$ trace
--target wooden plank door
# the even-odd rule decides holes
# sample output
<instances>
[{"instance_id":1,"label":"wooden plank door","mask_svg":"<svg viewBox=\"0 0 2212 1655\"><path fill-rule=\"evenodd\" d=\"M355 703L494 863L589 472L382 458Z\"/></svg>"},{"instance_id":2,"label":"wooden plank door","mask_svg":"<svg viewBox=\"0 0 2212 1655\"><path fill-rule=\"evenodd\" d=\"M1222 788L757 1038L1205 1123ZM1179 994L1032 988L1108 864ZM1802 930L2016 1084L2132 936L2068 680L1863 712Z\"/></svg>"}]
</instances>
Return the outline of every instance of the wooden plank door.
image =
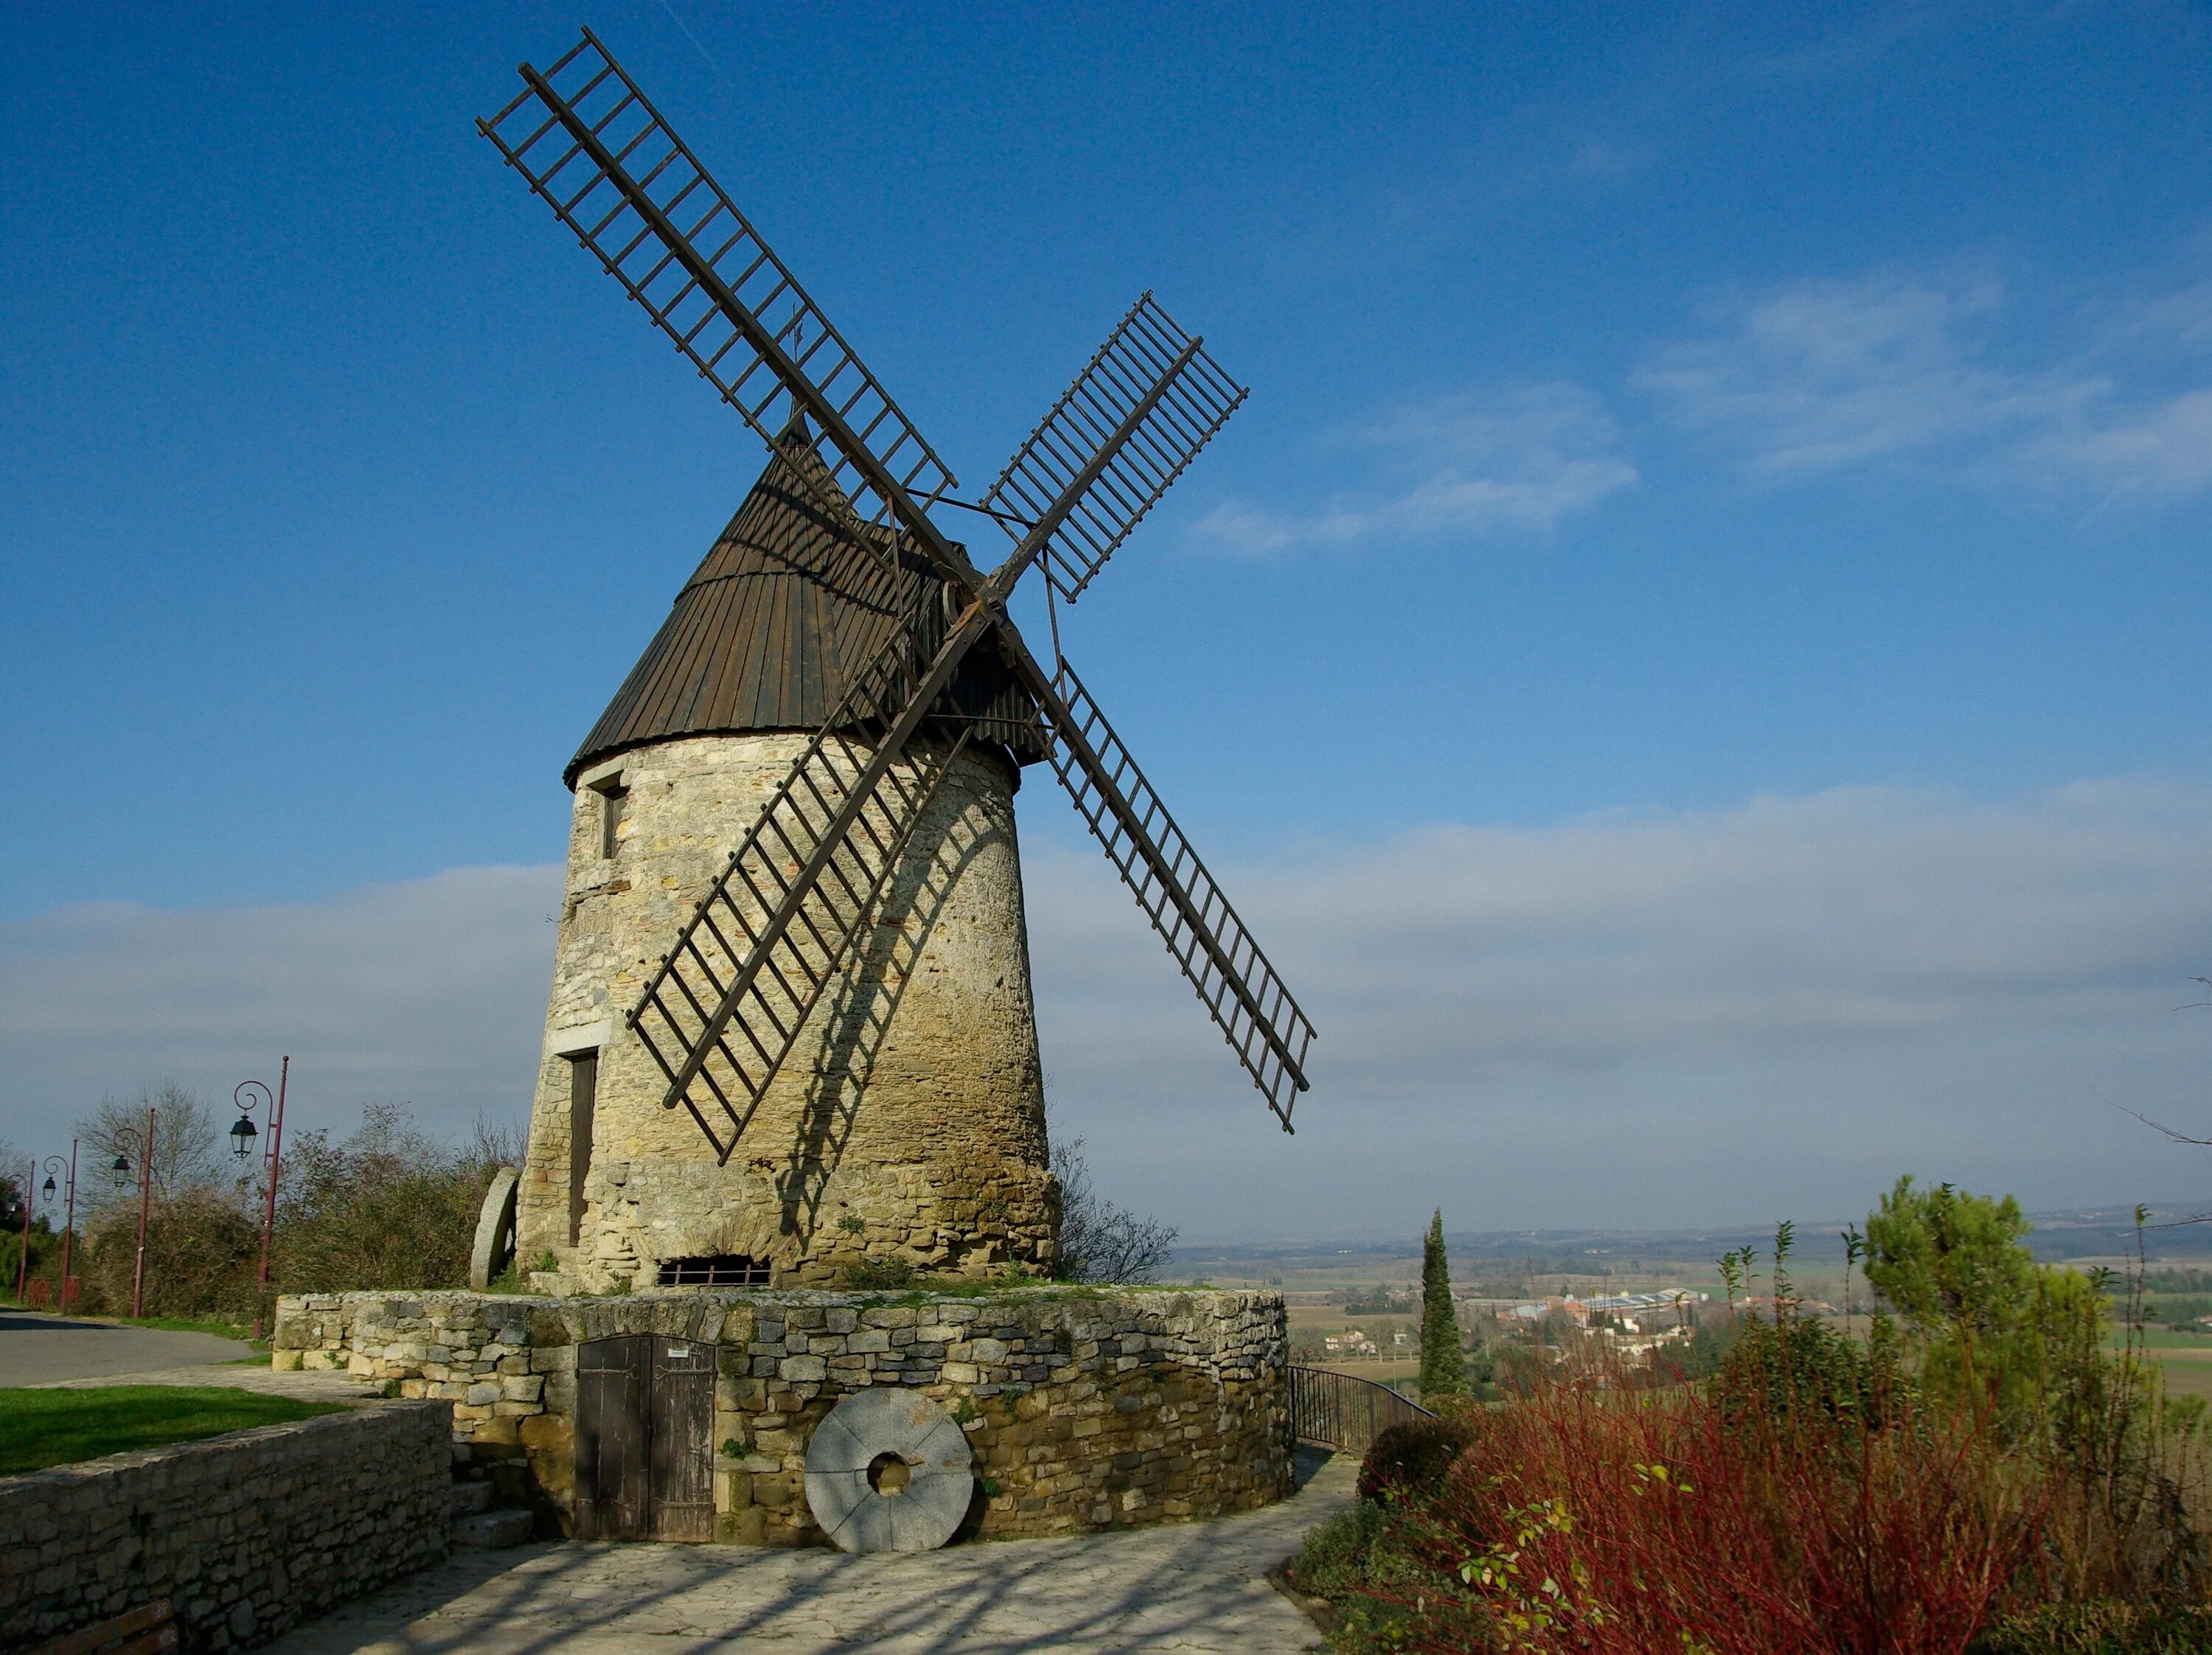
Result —
<instances>
[{"instance_id":1,"label":"wooden plank door","mask_svg":"<svg viewBox=\"0 0 2212 1655\"><path fill-rule=\"evenodd\" d=\"M663 1541L705 1542L714 1538L713 1441L715 1347L710 1343L663 1337L651 1340L651 1361L649 1528L652 1538Z\"/></svg>"},{"instance_id":2,"label":"wooden plank door","mask_svg":"<svg viewBox=\"0 0 2212 1655\"><path fill-rule=\"evenodd\" d=\"M650 1473L650 1405L653 1340L646 1336L624 1336L580 1344L576 1352L577 1401L574 1529L578 1539L645 1539L648 1534Z\"/></svg>"}]
</instances>

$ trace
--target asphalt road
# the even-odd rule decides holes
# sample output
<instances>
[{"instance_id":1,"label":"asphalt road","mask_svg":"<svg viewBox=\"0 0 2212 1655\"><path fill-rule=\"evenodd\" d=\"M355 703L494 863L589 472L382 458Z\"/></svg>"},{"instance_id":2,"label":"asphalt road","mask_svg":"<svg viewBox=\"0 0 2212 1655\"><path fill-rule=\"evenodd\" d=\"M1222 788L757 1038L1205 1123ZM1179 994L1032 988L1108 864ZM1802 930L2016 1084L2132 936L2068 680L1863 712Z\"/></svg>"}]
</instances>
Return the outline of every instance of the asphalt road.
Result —
<instances>
[{"instance_id":1,"label":"asphalt road","mask_svg":"<svg viewBox=\"0 0 2212 1655\"><path fill-rule=\"evenodd\" d=\"M0 1387L16 1387L234 1361L253 1354L246 1343L200 1333L133 1328L37 1312L0 1310Z\"/></svg>"}]
</instances>

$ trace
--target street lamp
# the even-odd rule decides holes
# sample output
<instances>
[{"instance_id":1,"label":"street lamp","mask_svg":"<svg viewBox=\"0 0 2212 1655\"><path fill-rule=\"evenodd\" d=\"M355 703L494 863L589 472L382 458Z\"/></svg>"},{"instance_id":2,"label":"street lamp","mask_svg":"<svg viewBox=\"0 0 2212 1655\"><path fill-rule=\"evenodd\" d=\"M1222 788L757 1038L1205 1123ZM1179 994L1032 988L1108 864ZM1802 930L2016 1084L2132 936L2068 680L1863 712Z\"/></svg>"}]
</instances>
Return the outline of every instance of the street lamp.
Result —
<instances>
[{"instance_id":1,"label":"street lamp","mask_svg":"<svg viewBox=\"0 0 2212 1655\"><path fill-rule=\"evenodd\" d=\"M58 1191L57 1177L66 1177L68 1216L65 1222L59 1307L64 1313L68 1308L74 1210L75 1169L78 1142L73 1139L71 1155L66 1164L58 1156L48 1156L43 1165L47 1174L40 1192L50 1204L55 1198ZM23 1253L19 1271L18 1300L27 1300L28 1251L27 1208ZM33 1172L40 1170L34 1163Z\"/></svg>"},{"instance_id":2,"label":"street lamp","mask_svg":"<svg viewBox=\"0 0 2212 1655\"><path fill-rule=\"evenodd\" d=\"M67 1171L66 1208L59 1309L67 1314L72 1295L73 1278L71 1269L74 1233L74 1206L79 1140L73 1139ZM50 1175L46 1184L46 1192L51 1199L53 1180Z\"/></svg>"},{"instance_id":3,"label":"street lamp","mask_svg":"<svg viewBox=\"0 0 2212 1655\"><path fill-rule=\"evenodd\" d=\"M150 1206L151 1167L155 1124L155 1109L149 1104L143 1141L130 1127L118 1130L118 1142L138 1149L141 1198L134 1275L132 1319L143 1318L146 1232ZM119 1191L125 1187L131 1165L127 1154L118 1151L112 1163L113 1187Z\"/></svg>"},{"instance_id":4,"label":"street lamp","mask_svg":"<svg viewBox=\"0 0 2212 1655\"><path fill-rule=\"evenodd\" d=\"M270 1262L281 1159L281 1137L286 1091L289 1080L289 1054L281 1058L279 1085L272 1100L269 1088L258 1081L242 1082L233 1094L240 1112L229 1133L236 1157L245 1160L258 1133L251 1116L254 1107L269 1106L269 1140L265 1155L266 1185L264 1227L253 1333L257 1340L263 1333L264 1304L270 1282Z\"/></svg>"}]
</instances>

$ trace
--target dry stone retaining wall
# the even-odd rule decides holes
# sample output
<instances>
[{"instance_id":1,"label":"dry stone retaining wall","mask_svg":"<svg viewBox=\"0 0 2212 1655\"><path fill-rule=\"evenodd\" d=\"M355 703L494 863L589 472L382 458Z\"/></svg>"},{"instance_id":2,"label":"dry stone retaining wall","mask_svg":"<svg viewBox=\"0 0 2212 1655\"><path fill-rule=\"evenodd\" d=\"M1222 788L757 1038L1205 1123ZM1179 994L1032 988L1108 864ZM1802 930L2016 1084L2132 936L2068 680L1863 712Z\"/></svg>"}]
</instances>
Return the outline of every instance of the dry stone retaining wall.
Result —
<instances>
[{"instance_id":1,"label":"dry stone retaining wall","mask_svg":"<svg viewBox=\"0 0 2212 1655\"><path fill-rule=\"evenodd\" d=\"M388 1403L0 1479L0 1649L29 1648L161 1597L171 1598L185 1651L220 1650L260 1641L396 1577L436 1562L447 1554L453 1461L449 1409L441 1402Z\"/></svg>"},{"instance_id":2,"label":"dry stone retaining wall","mask_svg":"<svg viewBox=\"0 0 2212 1655\"><path fill-rule=\"evenodd\" d=\"M532 1501L548 1529L569 1530L573 1511L576 1345L637 1332L712 1343L718 1346L714 1432L717 1537L745 1543L798 1544L821 1539L803 1494L805 1449L816 1424L842 1397L873 1385L912 1385L941 1402L968 1431L983 1499L974 1526L987 1537L1054 1534L1219 1514L1266 1505L1288 1493L1290 1472L1286 1329L1281 1295L1271 1293L1040 1289L988 1294L677 1291L608 1298L541 1298L457 1293L307 1296L279 1300L276 1365L344 1370L368 1382L452 1402L456 1440L489 1469L507 1498Z\"/></svg>"}]
</instances>

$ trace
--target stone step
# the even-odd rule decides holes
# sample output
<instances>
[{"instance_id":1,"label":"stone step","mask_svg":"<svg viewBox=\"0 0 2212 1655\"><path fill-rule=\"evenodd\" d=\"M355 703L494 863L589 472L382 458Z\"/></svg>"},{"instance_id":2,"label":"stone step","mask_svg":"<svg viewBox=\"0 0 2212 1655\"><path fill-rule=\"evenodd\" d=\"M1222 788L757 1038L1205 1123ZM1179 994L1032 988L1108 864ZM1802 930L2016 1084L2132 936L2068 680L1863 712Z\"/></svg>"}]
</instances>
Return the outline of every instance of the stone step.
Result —
<instances>
[{"instance_id":1,"label":"stone step","mask_svg":"<svg viewBox=\"0 0 2212 1655\"><path fill-rule=\"evenodd\" d=\"M451 1543L456 1546L500 1549L520 1544L532 1537L534 1527L532 1514L525 1509L500 1509L459 1519L452 1525Z\"/></svg>"},{"instance_id":2,"label":"stone step","mask_svg":"<svg viewBox=\"0 0 2212 1655\"><path fill-rule=\"evenodd\" d=\"M485 1513L491 1509L495 1491L489 1482L457 1482L452 1486L450 1495L452 1514L456 1519Z\"/></svg>"}]
</instances>

